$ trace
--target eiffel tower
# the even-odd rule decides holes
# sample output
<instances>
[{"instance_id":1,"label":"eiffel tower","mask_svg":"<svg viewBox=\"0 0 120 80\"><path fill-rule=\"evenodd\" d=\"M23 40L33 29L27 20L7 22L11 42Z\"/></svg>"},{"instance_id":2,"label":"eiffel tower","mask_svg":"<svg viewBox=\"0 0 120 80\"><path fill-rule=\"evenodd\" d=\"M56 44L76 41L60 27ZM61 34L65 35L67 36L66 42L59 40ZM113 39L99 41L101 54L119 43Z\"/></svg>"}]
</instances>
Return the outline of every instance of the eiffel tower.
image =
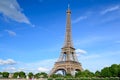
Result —
<instances>
[{"instance_id":1,"label":"eiffel tower","mask_svg":"<svg viewBox=\"0 0 120 80\"><path fill-rule=\"evenodd\" d=\"M70 9L68 4L68 8L66 13L67 13L66 29L65 41L64 46L60 49L62 50L59 58L57 62L55 62L54 66L50 72L49 76L50 75L55 74L57 72L61 70L63 74L64 75L68 74L68 73L72 75L76 74L75 73L75 71L82 71L83 70L81 65L78 60L75 52L75 48L73 46L71 32L71 17L70 19L71 15L70 17L71 13Z\"/></svg>"}]
</instances>

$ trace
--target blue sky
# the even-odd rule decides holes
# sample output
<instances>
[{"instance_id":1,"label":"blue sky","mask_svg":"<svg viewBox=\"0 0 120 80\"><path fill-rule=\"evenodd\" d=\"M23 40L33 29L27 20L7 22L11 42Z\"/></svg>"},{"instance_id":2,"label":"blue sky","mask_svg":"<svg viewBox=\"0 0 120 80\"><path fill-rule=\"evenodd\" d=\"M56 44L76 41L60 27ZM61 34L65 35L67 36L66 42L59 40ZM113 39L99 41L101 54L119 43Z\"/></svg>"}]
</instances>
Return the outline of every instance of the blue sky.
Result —
<instances>
[{"instance_id":1,"label":"blue sky","mask_svg":"<svg viewBox=\"0 0 120 80\"><path fill-rule=\"evenodd\" d=\"M71 16L72 34L72 36L75 49L76 47L76 52L79 60L83 67L83 69L89 69L89 70L94 72L112 64L119 64L120 62L120 7L120 0L0 0L0 71L6 71L13 72L17 71L34 72L39 72L43 71L48 72L53 67L54 63L58 58L60 54L61 50L61 48L63 45L65 36L66 18L66 12L68 4L69 2L70 4L70 8L72 12Z\"/></svg>"}]
</instances>

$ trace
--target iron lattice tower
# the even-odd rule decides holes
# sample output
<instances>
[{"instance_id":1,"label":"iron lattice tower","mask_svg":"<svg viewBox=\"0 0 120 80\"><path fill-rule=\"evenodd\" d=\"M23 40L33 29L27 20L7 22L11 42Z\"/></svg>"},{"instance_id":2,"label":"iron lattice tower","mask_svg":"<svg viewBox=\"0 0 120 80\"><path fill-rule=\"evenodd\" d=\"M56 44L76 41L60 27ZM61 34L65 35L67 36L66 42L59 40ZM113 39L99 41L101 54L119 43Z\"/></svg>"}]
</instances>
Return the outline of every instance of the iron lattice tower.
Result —
<instances>
[{"instance_id":1,"label":"iron lattice tower","mask_svg":"<svg viewBox=\"0 0 120 80\"><path fill-rule=\"evenodd\" d=\"M68 73L72 75L76 74L75 73L75 71L79 70L79 71L83 70L81 65L78 61L75 51L75 47L74 49L72 41L71 28L71 17L70 19L71 15L71 12L68 4L68 9L66 13L67 13L66 29L66 32L64 46L63 45L62 50L60 56L58 60L54 65L54 66L50 72L49 76L50 75L51 75L55 73L60 70L62 70L63 74L66 75L64 74Z\"/></svg>"}]
</instances>

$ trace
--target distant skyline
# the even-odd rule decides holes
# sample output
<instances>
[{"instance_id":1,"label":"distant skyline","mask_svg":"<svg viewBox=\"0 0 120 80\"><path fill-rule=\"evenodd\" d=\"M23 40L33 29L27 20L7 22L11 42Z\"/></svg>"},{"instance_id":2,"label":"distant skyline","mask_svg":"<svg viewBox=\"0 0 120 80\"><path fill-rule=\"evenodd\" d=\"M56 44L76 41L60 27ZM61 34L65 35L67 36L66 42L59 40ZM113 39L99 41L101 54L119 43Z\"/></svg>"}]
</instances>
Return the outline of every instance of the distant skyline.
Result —
<instances>
[{"instance_id":1,"label":"distant skyline","mask_svg":"<svg viewBox=\"0 0 120 80\"><path fill-rule=\"evenodd\" d=\"M109 66L113 64L120 64L120 9L120 0L1 0L0 3L0 72L6 71L11 72L21 71L30 72L49 72L54 65L54 63L59 57L62 48L64 43L65 34L66 22L66 12L68 5L69 3L72 14L71 14L72 36L74 46L76 49L76 53L80 63L82 64L83 69L87 69L93 72L97 71L95 70L100 70L104 67Z\"/></svg>"}]
</instances>

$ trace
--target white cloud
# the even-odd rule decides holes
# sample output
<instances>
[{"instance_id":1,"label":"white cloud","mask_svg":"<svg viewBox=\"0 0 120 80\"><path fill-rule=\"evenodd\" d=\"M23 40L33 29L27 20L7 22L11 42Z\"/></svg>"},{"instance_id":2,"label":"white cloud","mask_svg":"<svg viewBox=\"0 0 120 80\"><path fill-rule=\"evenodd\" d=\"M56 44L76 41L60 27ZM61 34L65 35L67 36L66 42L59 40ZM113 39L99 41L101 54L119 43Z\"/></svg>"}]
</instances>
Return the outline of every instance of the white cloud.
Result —
<instances>
[{"instance_id":1,"label":"white cloud","mask_svg":"<svg viewBox=\"0 0 120 80\"><path fill-rule=\"evenodd\" d=\"M90 52L86 54L79 56L78 57L79 60L82 65L83 68L86 69L91 70L89 71L95 72L96 70L100 70L106 66L107 65L109 66L113 64L118 64L120 63L119 59L120 53L120 51L108 51L104 52L106 51L102 51L98 53L92 52L90 54ZM53 67L56 60L57 60L56 58L54 59L48 59L35 62L26 63L24 62L18 62L18 60L16 65L10 65L7 67L0 68L0 71L6 71L10 72L23 71L27 73L30 72L36 73L41 72L45 72L49 73L49 72L52 68ZM118 58L115 57L118 56ZM1 64L1 59L0 62ZM6 61L5 59L4 61Z\"/></svg>"},{"instance_id":2,"label":"white cloud","mask_svg":"<svg viewBox=\"0 0 120 80\"><path fill-rule=\"evenodd\" d=\"M41 72L45 72L49 73L49 72L52 68L54 65L55 61L57 61L57 59L45 59L47 60L42 60L40 61L27 63L21 62L17 62L16 69L15 71L23 71L27 73L30 72L36 73Z\"/></svg>"},{"instance_id":3,"label":"white cloud","mask_svg":"<svg viewBox=\"0 0 120 80\"><path fill-rule=\"evenodd\" d=\"M80 49L76 49L76 53L86 54L87 52L87 51Z\"/></svg>"},{"instance_id":4,"label":"white cloud","mask_svg":"<svg viewBox=\"0 0 120 80\"><path fill-rule=\"evenodd\" d=\"M11 65L16 64L16 61L12 60L14 59L10 59L4 60L0 59L0 65Z\"/></svg>"},{"instance_id":5,"label":"white cloud","mask_svg":"<svg viewBox=\"0 0 120 80\"><path fill-rule=\"evenodd\" d=\"M7 67L3 67L3 70L2 71L10 72L10 73L13 73L14 72L26 71L26 69L23 68L19 68L15 66L7 66ZM28 69L27 70L28 70Z\"/></svg>"},{"instance_id":6,"label":"white cloud","mask_svg":"<svg viewBox=\"0 0 120 80\"><path fill-rule=\"evenodd\" d=\"M16 33L14 31L8 30L4 30L7 32L9 32L7 33L11 36L16 36Z\"/></svg>"},{"instance_id":7,"label":"white cloud","mask_svg":"<svg viewBox=\"0 0 120 80\"><path fill-rule=\"evenodd\" d=\"M49 69L41 67L40 68L39 66L38 71L43 72L48 72L49 70Z\"/></svg>"},{"instance_id":8,"label":"white cloud","mask_svg":"<svg viewBox=\"0 0 120 80\"><path fill-rule=\"evenodd\" d=\"M15 72L16 70L16 68L11 66L4 68L3 71L11 72Z\"/></svg>"},{"instance_id":9,"label":"white cloud","mask_svg":"<svg viewBox=\"0 0 120 80\"><path fill-rule=\"evenodd\" d=\"M86 54L87 52L87 51L80 49L76 49L75 51L77 56L80 56L82 54Z\"/></svg>"},{"instance_id":10,"label":"white cloud","mask_svg":"<svg viewBox=\"0 0 120 80\"><path fill-rule=\"evenodd\" d=\"M115 51L117 50L113 51L109 51L111 50L107 51L102 51L98 53L96 52L97 53L93 52L89 52L88 54L82 55L78 57L79 61L81 62L84 69L87 69L93 72L97 71L95 70L100 70L105 67L107 66L105 65L109 66L113 64L119 64L120 63L119 59L120 55L120 51Z\"/></svg>"},{"instance_id":11,"label":"white cloud","mask_svg":"<svg viewBox=\"0 0 120 80\"><path fill-rule=\"evenodd\" d=\"M24 13L21 12L22 9L20 7L17 1L15 0L4 0L0 1L0 13L1 13L5 16L6 16L11 19L18 22L22 23L31 24L27 17L26 17Z\"/></svg>"},{"instance_id":12,"label":"white cloud","mask_svg":"<svg viewBox=\"0 0 120 80\"><path fill-rule=\"evenodd\" d=\"M105 14L109 12L115 11L120 9L120 6L118 5L116 6L115 6L108 8L101 12L101 14Z\"/></svg>"},{"instance_id":13,"label":"white cloud","mask_svg":"<svg viewBox=\"0 0 120 80\"><path fill-rule=\"evenodd\" d=\"M87 19L87 16L81 16L72 21L72 23L77 23L81 21L82 20Z\"/></svg>"},{"instance_id":14,"label":"white cloud","mask_svg":"<svg viewBox=\"0 0 120 80\"><path fill-rule=\"evenodd\" d=\"M52 68L54 65L55 61L57 61L57 59L48 59L35 62L26 63L24 62L19 62L18 60L16 65L5 65L8 64L15 64L16 62L14 60L10 59L4 60L0 59L0 65L2 65L0 69L0 71L5 71L12 72L23 71L27 73L31 72L35 73L42 72L50 73L49 72Z\"/></svg>"}]
</instances>

